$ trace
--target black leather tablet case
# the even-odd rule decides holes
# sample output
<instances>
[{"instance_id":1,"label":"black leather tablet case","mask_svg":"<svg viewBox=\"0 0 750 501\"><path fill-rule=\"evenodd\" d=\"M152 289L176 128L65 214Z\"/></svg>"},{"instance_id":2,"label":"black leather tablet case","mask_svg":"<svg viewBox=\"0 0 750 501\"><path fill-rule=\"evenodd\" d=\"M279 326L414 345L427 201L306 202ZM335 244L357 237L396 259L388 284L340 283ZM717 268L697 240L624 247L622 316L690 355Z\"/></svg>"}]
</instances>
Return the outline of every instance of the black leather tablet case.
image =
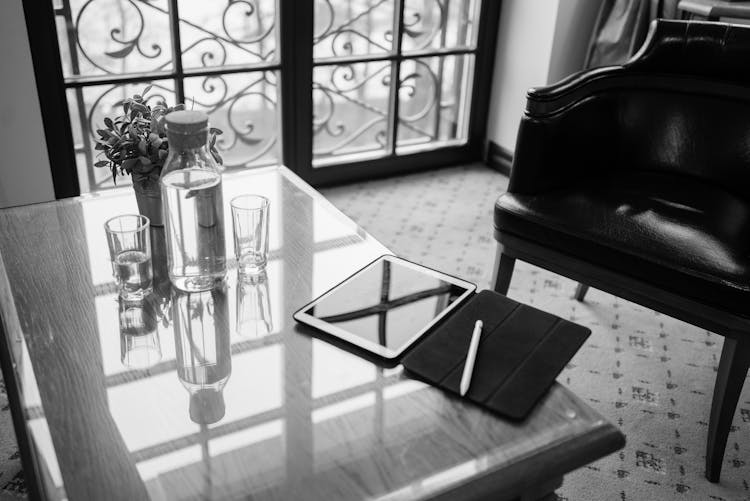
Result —
<instances>
[{"instance_id":1,"label":"black leather tablet case","mask_svg":"<svg viewBox=\"0 0 750 501\"><path fill-rule=\"evenodd\" d=\"M470 387L465 397L476 404L509 418L519 420L525 418L551 386L557 376L592 332L587 328L526 305L519 303L487 289L477 294L439 326L402 359L405 369L420 379L452 393L459 394L459 387L470 340L476 320L481 319L484 324Z\"/></svg>"}]
</instances>

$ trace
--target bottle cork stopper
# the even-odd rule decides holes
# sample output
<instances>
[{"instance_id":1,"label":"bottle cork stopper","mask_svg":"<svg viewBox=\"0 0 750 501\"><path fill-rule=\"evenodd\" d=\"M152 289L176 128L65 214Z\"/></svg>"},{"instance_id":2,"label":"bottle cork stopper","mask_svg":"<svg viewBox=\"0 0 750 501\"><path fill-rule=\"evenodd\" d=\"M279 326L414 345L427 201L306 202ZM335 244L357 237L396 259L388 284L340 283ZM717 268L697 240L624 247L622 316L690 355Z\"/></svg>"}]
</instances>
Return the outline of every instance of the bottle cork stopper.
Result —
<instances>
[{"instance_id":1,"label":"bottle cork stopper","mask_svg":"<svg viewBox=\"0 0 750 501\"><path fill-rule=\"evenodd\" d=\"M165 116L167 137L169 143L170 149L180 150L198 148L205 146L208 139L208 114L198 111L186 111L182 110L172 112Z\"/></svg>"},{"instance_id":2,"label":"bottle cork stopper","mask_svg":"<svg viewBox=\"0 0 750 501\"><path fill-rule=\"evenodd\" d=\"M200 132L208 126L208 115L200 111L193 111L182 110L169 113L165 118L168 132L180 134L194 134Z\"/></svg>"}]
</instances>

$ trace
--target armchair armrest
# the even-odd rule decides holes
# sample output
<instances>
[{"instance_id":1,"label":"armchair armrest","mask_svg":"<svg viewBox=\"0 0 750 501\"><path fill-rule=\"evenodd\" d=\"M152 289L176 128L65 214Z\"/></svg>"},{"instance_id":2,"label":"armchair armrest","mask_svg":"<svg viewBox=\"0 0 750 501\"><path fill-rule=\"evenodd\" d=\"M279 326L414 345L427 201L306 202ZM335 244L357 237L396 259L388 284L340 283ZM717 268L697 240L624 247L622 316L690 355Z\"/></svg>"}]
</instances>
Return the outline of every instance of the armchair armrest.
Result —
<instances>
[{"instance_id":1,"label":"armchair armrest","mask_svg":"<svg viewBox=\"0 0 750 501\"><path fill-rule=\"evenodd\" d=\"M519 127L509 191L528 194L539 193L576 182L579 178L594 175L608 169L629 168L647 155L630 151L628 132L643 140L645 132L637 127L643 124L643 103L659 102L659 96L672 96L663 109L653 111L668 120L648 131L653 138L662 135L671 127L668 114L681 107L678 102L686 94L696 94L703 98L731 99L750 103L750 64L750 29L719 23L698 23L679 21L657 20L652 23L643 47L625 65L597 68L576 73L553 85L528 90L526 108ZM675 165L665 165L674 159L648 158L655 163L648 167L674 169ZM700 122L697 106L684 112L690 121ZM634 124L632 113L636 108L641 112ZM679 131L681 140L686 139L685 133L699 133L695 131ZM641 140L638 147L650 148ZM704 173L689 172L696 176Z\"/></svg>"}]
</instances>

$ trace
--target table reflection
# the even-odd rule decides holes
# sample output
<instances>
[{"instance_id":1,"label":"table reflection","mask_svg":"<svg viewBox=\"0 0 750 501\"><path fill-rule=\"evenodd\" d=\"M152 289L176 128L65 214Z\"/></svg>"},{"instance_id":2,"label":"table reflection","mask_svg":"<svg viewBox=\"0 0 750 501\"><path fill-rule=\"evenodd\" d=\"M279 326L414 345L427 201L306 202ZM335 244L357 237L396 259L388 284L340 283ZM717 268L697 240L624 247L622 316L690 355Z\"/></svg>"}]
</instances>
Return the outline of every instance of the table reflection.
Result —
<instances>
[{"instance_id":1,"label":"table reflection","mask_svg":"<svg viewBox=\"0 0 750 501\"><path fill-rule=\"evenodd\" d=\"M120 296L118 298L118 315L120 331L120 339L121 361L125 367L133 369L147 369L161 361L162 355L158 327L159 320L162 316L160 299L155 293L150 293L139 299L126 299Z\"/></svg>"},{"instance_id":2,"label":"table reflection","mask_svg":"<svg viewBox=\"0 0 750 501\"><path fill-rule=\"evenodd\" d=\"M172 314L177 361L177 373L180 381L190 394L189 414L192 421L198 424L212 424L222 419L225 413L223 390L231 374L231 360L229 318L226 284L208 291L192 293L182 292L173 287L172 300Z\"/></svg>"},{"instance_id":3,"label":"table reflection","mask_svg":"<svg viewBox=\"0 0 750 501\"><path fill-rule=\"evenodd\" d=\"M267 272L264 270L258 274L252 275L243 275L238 272L237 276L236 299L236 329L239 336L251 338L257 338L273 333L273 324L270 303L269 286Z\"/></svg>"},{"instance_id":4,"label":"table reflection","mask_svg":"<svg viewBox=\"0 0 750 501\"><path fill-rule=\"evenodd\" d=\"M166 241L166 236L164 227L150 227L152 259L153 283L153 292L161 299L169 298L172 286L168 274L168 267Z\"/></svg>"}]
</instances>

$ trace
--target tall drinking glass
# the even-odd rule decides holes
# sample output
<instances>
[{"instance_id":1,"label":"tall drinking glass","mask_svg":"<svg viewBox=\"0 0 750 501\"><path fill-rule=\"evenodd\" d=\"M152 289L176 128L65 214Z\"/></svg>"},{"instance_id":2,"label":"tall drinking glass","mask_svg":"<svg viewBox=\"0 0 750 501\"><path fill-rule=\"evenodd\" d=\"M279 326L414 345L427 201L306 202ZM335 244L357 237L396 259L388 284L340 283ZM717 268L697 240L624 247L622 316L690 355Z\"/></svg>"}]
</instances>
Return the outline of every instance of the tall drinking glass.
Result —
<instances>
[{"instance_id":1,"label":"tall drinking glass","mask_svg":"<svg viewBox=\"0 0 750 501\"><path fill-rule=\"evenodd\" d=\"M141 215L122 215L110 219L104 224L105 228L113 270L113 274L118 284L120 296L127 299L140 299L152 290L151 248L149 230L149 219Z\"/></svg>"},{"instance_id":2,"label":"tall drinking glass","mask_svg":"<svg viewBox=\"0 0 750 501\"><path fill-rule=\"evenodd\" d=\"M231 204L233 221L235 253L238 265L238 269L241 274L258 274L266 267L269 243L269 199L258 195L242 195L232 199Z\"/></svg>"}]
</instances>

